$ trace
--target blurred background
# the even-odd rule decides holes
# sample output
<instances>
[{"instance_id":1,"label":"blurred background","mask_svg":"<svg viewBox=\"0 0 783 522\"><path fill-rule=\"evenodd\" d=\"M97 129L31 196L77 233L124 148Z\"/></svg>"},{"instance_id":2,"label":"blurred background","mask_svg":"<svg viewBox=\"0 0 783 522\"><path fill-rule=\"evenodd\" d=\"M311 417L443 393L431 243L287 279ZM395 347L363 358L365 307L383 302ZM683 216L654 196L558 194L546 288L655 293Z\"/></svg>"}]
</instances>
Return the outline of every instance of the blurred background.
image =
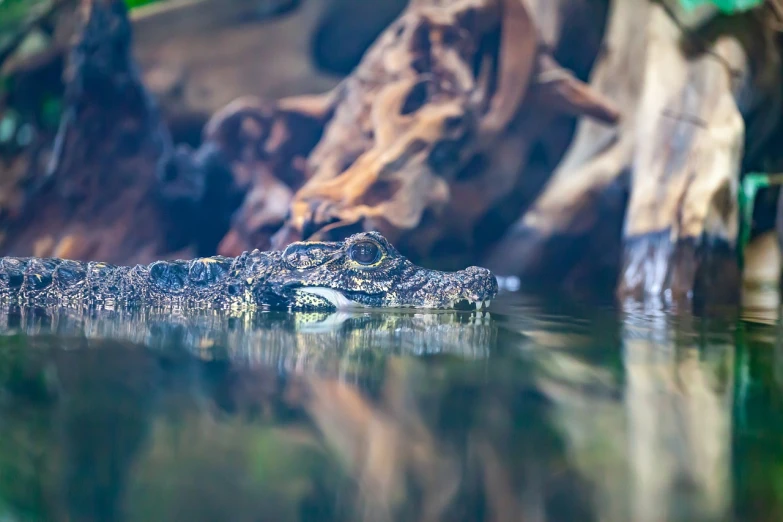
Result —
<instances>
[{"instance_id":1,"label":"blurred background","mask_svg":"<svg viewBox=\"0 0 783 522\"><path fill-rule=\"evenodd\" d=\"M0 255L56 257L127 264L279 248L299 239L340 239L358 230L379 229L413 262L442 270L487 265L507 283L489 312L307 314L0 307L0 522L129 520L608 521L773 521L783 515L783 344L779 316L783 205L780 198L783 9L779 1L582 0L0 0Z\"/></svg>"},{"instance_id":2,"label":"blurred background","mask_svg":"<svg viewBox=\"0 0 783 522\"><path fill-rule=\"evenodd\" d=\"M151 2L2 1L0 9L0 253L129 263L278 247L303 238L341 238L359 229L379 229L414 261L444 269L479 263L502 275L568 292L678 299L711 291L710 299L736 301L743 266L777 263L778 183L765 176L751 198L740 184L750 174L774 175L778 163L780 80L779 6L774 1L724 6L719 2L568 0L553 2L490 0L450 3L391 0L162 0ZM395 88L415 97L412 80L425 82L415 113L394 119ZM760 276L775 287L780 266ZM381 151L402 151L396 160L378 160ZM745 246L761 235L762 240L745 257ZM394 136L394 143L381 144L376 136Z\"/></svg>"}]
</instances>

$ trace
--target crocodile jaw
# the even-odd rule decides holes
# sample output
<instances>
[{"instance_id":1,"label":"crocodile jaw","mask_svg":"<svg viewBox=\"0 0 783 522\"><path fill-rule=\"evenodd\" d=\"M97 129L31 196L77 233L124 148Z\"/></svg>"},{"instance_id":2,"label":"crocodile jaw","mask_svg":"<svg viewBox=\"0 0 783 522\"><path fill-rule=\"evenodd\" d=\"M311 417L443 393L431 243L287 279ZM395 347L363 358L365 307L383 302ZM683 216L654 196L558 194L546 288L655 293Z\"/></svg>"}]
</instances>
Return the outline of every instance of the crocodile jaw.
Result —
<instances>
[{"instance_id":1,"label":"crocodile jaw","mask_svg":"<svg viewBox=\"0 0 783 522\"><path fill-rule=\"evenodd\" d=\"M373 308L372 306L355 301L350 299L338 290L325 287L310 286L297 288L297 292L310 294L319 296L327 301L338 310L364 309ZM463 298L446 303L442 306L412 305L400 305L399 308L442 309L458 309L482 311L484 309L489 309L490 303L490 299L475 301Z\"/></svg>"},{"instance_id":2,"label":"crocodile jaw","mask_svg":"<svg viewBox=\"0 0 783 522\"><path fill-rule=\"evenodd\" d=\"M338 290L324 287L318 287L313 286L309 287L301 287L296 290L299 292L313 294L322 297L328 301L339 310L358 308L367 308L367 306L347 298L343 293Z\"/></svg>"}]
</instances>

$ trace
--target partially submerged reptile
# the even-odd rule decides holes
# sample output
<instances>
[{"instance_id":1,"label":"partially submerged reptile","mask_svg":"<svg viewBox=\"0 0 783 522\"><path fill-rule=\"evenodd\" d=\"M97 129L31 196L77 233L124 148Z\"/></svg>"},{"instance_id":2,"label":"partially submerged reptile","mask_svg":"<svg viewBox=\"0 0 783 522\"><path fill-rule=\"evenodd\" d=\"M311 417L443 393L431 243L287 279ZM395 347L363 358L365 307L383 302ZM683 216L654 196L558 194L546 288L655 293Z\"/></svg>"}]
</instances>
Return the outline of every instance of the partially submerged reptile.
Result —
<instances>
[{"instance_id":1,"label":"partially submerged reptile","mask_svg":"<svg viewBox=\"0 0 783 522\"><path fill-rule=\"evenodd\" d=\"M115 266L99 262L83 262L53 258L25 258L5 257L0 260L0 302L48 306L154 306L190 308L326 310L368 307L372 308L481 309L498 293L497 279L486 268L472 267L456 272L441 272L416 266L404 257L382 236L374 231L354 235L342 242L296 242L281 251L258 251L245 252L234 258L218 256L188 260L158 261L149 265Z\"/></svg>"}]
</instances>

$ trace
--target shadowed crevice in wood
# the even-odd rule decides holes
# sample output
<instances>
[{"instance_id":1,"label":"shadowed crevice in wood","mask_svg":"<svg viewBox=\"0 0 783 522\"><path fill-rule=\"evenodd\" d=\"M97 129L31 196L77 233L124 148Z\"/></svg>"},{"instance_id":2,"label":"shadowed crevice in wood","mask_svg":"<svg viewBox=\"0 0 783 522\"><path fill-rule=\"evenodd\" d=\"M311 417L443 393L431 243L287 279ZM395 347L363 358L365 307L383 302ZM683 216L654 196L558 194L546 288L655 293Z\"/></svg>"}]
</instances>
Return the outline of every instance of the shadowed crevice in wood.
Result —
<instances>
[{"instance_id":1,"label":"shadowed crevice in wood","mask_svg":"<svg viewBox=\"0 0 783 522\"><path fill-rule=\"evenodd\" d=\"M596 297L614 293L622 261L621 239L623 218L627 204L629 171L627 171L603 189L603 193L595 195L591 205L583 207L582 213L574 218L581 226L577 233L569 233L566 229L555 234L545 234L540 228L517 222L480 261L498 275L512 275L523 274L522 287L532 290L543 290L555 287L574 293Z\"/></svg>"}]
</instances>

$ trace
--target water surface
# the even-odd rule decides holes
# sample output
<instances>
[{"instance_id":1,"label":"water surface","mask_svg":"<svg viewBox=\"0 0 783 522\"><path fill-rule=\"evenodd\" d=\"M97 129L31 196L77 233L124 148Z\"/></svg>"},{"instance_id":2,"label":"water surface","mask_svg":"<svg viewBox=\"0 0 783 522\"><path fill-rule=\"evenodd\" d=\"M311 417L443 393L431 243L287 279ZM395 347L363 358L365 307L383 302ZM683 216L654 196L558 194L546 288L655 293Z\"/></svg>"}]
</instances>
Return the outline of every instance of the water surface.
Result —
<instances>
[{"instance_id":1,"label":"water surface","mask_svg":"<svg viewBox=\"0 0 783 522\"><path fill-rule=\"evenodd\" d=\"M546 301L508 293L493 303L491 313L242 314L5 309L0 319L0 521L353 521L770 521L783 519L783 346L776 313L703 318L650 311L624 312L610 306Z\"/></svg>"}]
</instances>

